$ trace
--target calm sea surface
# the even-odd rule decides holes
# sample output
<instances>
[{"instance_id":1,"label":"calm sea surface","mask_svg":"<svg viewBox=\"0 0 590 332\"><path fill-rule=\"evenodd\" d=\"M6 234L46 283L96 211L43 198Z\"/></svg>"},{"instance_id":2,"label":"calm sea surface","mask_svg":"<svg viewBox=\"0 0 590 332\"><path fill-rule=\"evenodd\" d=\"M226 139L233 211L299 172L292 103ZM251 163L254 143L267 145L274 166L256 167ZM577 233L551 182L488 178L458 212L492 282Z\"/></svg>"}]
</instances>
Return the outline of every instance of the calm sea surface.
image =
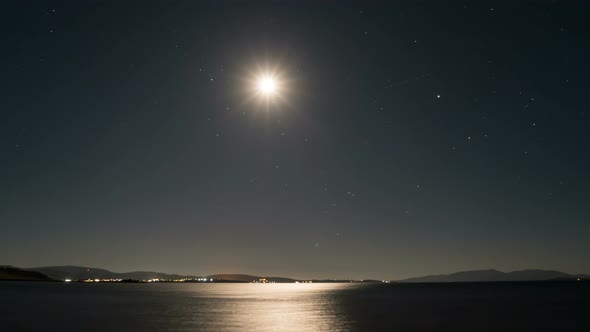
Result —
<instances>
[{"instance_id":1,"label":"calm sea surface","mask_svg":"<svg viewBox=\"0 0 590 332\"><path fill-rule=\"evenodd\" d=\"M0 331L293 331L590 331L590 282L490 283L432 284L157 284L101 284L0 282Z\"/></svg>"}]
</instances>

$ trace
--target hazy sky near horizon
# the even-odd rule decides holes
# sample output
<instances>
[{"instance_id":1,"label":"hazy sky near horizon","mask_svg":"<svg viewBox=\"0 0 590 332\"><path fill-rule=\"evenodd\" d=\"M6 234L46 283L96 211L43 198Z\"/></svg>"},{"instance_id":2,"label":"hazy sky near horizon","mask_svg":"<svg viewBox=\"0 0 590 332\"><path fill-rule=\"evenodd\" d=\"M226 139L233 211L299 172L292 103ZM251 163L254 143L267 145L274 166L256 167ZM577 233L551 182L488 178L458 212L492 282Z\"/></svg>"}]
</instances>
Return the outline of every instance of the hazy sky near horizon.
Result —
<instances>
[{"instance_id":1,"label":"hazy sky near horizon","mask_svg":"<svg viewBox=\"0 0 590 332\"><path fill-rule=\"evenodd\" d=\"M503 269L543 268L590 274L590 170L589 23L590 7L581 1L483 1L295 2L97 1L4 1L0 6L1 61L0 140L0 263L19 266L86 265L119 271L144 270L193 274L244 273L312 278L398 278L471 269ZM253 93L254 79L265 71L275 72L280 89L268 105Z\"/></svg>"}]
</instances>

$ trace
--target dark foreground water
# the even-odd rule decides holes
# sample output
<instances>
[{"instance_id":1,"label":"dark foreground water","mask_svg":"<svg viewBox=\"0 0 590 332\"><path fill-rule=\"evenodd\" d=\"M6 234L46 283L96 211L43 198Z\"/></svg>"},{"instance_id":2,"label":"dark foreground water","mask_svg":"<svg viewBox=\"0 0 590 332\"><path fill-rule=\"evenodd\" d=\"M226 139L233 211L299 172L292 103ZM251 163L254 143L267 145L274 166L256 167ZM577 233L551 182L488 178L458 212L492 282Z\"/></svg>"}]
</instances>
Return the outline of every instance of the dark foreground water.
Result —
<instances>
[{"instance_id":1,"label":"dark foreground water","mask_svg":"<svg viewBox=\"0 0 590 332\"><path fill-rule=\"evenodd\" d=\"M0 331L380 331L590 331L590 282L487 283L437 284L162 284L103 284L0 282Z\"/></svg>"}]
</instances>

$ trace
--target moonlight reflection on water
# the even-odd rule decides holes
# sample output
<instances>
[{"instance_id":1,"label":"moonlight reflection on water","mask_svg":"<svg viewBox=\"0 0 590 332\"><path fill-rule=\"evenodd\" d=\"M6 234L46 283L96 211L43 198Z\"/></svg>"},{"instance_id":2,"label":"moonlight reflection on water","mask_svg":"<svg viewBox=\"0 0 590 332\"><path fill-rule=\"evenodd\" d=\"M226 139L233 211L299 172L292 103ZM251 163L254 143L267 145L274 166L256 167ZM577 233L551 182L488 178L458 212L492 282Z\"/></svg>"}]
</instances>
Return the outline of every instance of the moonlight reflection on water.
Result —
<instances>
[{"instance_id":1,"label":"moonlight reflection on water","mask_svg":"<svg viewBox=\"0 0 590 332\"><path fill-rule=\"evenodd\" d=\"M342 316L338 309L338 305L333 296L334 292L352 286L348 284L246 284L240 286L240 292L235 291L236 285L217 285L205 291L200 287L194 290L193 296L208 309L204 310L197 308L192 308L187 312L188 307L178 306L173 310L178 310L178 316L187 315L194 328L231 329L243 331L251 330L264 331L328 331L348 330L346 321L342 321Z\"/></svg>"}]
</instances>

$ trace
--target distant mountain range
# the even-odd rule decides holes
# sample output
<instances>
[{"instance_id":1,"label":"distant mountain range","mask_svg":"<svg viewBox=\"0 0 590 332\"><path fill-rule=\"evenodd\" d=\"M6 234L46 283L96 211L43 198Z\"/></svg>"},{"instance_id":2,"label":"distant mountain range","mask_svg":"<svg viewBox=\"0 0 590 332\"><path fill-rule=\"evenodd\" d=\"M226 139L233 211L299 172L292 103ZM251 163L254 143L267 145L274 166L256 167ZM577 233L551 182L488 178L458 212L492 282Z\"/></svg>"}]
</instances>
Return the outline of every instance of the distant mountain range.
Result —
<instances>
[{"instance_id":1,"label":"distant mountain range","mask_svg":"<svg viewBox=\"0 0 590 332\"><path fill-rule=\"evenodd\" d=\"M269 282L284 283L291 283L303 280L283 277L268 277L240 274L218 274L206 276L195 276L163 273L148 271L140 271L120 273L98 268L74 266L56 266L25 268L19 268L11 266L0 266L0 280L45 281L63 281L67 279L75 280L96 279L127 279L138 280L161 279L190 279L205 278L220 282L251 282L265 279ZM490 282L523 281L568 280L574 280L578 279L590 280L590 275L573 275L557 271L543 270L525 270L509 272L503 272L492 269L487 270L466 271L443 275L432 275L395 281L401 283L431 283L454 282ZM313 279L312 282L348 282L352 280L319 280ZM375 280L363 280L363 282L378 282Z\"/></svg>"},{"instance_id":2,"label":"distant mountain range","mask_svg":"<svg viewBox=\"0 0 590 332\"><path fill-rule=\"evenodd\" d=\"M0 280L32 280L35 274L39 280L56 280L63 281L67 279L74 280L99 279L127 279L138 280L161 279L190 279L205 278L217 281L236 282L251 282L265 279L269 282L284 283L291 283L298 280L280 277L267 277L239 274L219 274L207 276L199 276L172 274L148 271L139 271L120 273L114 272L104 269L90 267L70 266L55 266L24 268L20 268L9 266L5 266L0 268ZM10 271L10 276L7 271Z\"/></svg>"},{"instance_id":3,"label":"distant mountain range","mask_svg":"<svg viewBox=\"0 0 590 332\"><path fill-rule=\"evenodd\" d=\"M426 283L441 282L490 282L513 281L535 281L558 280L590 279L590 275L573 275L557 271L545 270L525 270L509 272L503 272L492 269L486 270L466 271L443 275L432 275L401 280L397 281L400 282Z\"/></svg>"},{"instance_id":4,"label":"distant mountain range","mask_svg":"<svg viewBox=\"0 0 590 332\"><path fill-rule=\"evenodd\" d=\"M193 276L186 276L175 274L170 274L148 271L139 271L120 273L114 272L104 269L90 267L70 266L49 266L45 267L24 268L23 270L39 272L53 279L62 280L70 279L74 280L95 279L133 279L137 280L160 279L170 279L197 278Z\"/></svg>"},{"instance_id":5,"label":"distant mountain range","mask_svg":"<svg viewBox=\"0 0 590 332\"><path fill-rule=\"evenodd\" d=\"M53 279L52 279L45 275L41 273L32 271L28 271L16 268L9 266L0 266L0 280L9 281L58 281Z\"/></svg>"},{"instance_id":6,"label":"distant mountain range","mask_svg":"<svg viewBox=\"0 0 590 332\"><path fill-rule=\"evenodd\" d=\"M298 281L290 278L280 277L265 277L249 275L241 274L217 274L215 275L207 276L207 278L219 280L238 282L247 282L258 281L261 279L265 279L269 282L284 283L292 283Z\"/></svg>"}]
</instances>

